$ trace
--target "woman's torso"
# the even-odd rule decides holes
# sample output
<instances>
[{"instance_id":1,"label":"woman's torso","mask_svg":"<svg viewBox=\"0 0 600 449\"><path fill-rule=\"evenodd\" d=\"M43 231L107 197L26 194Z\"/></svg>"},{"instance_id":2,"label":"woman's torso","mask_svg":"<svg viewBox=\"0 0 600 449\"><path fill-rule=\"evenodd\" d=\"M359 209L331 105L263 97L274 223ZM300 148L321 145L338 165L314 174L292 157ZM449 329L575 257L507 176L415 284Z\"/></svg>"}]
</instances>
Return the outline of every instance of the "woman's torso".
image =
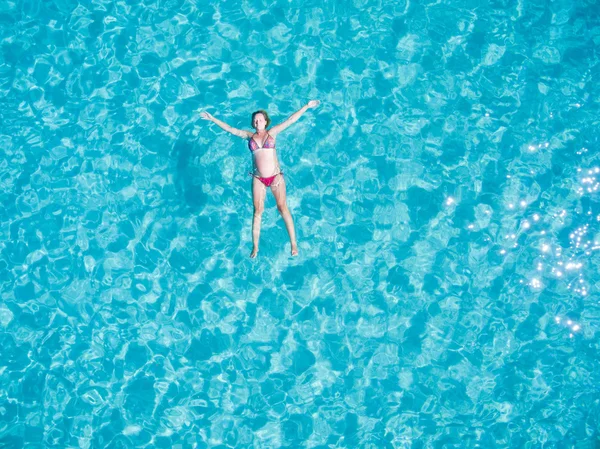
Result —
<instances>
[{"instance_id":1,"label":"woman's torso","mask_svg":"<svg viewBox=\"0 0 600 449\"><path fill-rule=\"evenodd\" d=\"M266 132L262 137L255 134L248 140L248 146L253 155L253 160L254 170L257 175L263 177L267 177L272 176L280 172L280 170L275 147L275 139Z\"/></svg>"}]
</instances>

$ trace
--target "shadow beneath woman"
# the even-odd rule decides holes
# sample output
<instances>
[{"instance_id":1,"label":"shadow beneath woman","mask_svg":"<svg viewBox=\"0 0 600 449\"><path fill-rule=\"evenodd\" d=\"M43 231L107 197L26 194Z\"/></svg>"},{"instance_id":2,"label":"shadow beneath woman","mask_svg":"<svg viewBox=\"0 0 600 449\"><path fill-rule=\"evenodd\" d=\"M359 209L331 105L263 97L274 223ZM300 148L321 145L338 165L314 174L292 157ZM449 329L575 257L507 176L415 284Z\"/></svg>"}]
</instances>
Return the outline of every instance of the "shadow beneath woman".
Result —
<instances>
[{"instance_id":1,"label":"shadow beneath woman","mask_svg":"<svg viewBox=\"0 0 600 449\"><path fill-rule=\"evenodd\" d=\"M173 155L176 160L175 184L177 192L183 197L186 206L193 212L199 212L208 200L208 195L202 191L202 186L207 176L207 167L199 162L200 156L202 153L197 142L197 137L192 134L193 130L193 125L189 125L180 134L173 147Z\"/></svg>"}]
</instances>

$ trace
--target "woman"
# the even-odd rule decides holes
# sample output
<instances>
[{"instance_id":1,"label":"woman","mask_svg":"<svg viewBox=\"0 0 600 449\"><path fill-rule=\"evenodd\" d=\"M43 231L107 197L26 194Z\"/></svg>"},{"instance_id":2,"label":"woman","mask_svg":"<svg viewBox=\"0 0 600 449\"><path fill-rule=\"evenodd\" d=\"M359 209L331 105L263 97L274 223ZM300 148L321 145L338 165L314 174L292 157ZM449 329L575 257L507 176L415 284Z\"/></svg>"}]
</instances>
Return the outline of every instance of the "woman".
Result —
<instances>
[{"instance_id":1,"label":"woman","mask_svg":"<svg viewBox=\"0 0 600 449\"><path fill-rule=\"evenodd\" d=\"M252 229L253 248L250 257L254 258L258 255L260 230L266 190L270 188L276 200L278 209L285 223L290 239L292 256L298 256L298 251L294 226L291 214L286 204L286 184L276 156L275 142L277 135L294 123L310 108L316 108L319 104L319 100L311 100L281 124L274 126L267 131L271 121L266 111L262 110L257 111L252 114L251 125L256 131L252 132L236 129L217 119L207 112L201 112L201 119L212 121L224 130L234 135L248 140L248 146L253 156L252 191L254 210Z\"/></svg>"}]
</instances>

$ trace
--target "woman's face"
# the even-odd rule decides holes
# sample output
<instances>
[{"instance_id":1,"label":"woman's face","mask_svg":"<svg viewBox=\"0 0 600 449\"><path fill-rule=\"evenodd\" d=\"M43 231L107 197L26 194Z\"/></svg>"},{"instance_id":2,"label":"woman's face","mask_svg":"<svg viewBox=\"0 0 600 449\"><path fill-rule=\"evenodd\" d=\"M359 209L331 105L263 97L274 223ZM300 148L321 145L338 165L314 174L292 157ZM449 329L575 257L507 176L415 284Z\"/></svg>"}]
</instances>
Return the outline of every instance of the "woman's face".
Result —
<instances>
[{"instance_id":1,"label":"woman's face","mask_svg":"<svg viewBox=\"0 0 600 449\"><path fill-rule=\"evenodd\" d=\"M262 113L258 113L254 115L253 125L254 127L257 131L265 129L266 124L266 120L263 114Z\"/></svg>"}]
</instances>

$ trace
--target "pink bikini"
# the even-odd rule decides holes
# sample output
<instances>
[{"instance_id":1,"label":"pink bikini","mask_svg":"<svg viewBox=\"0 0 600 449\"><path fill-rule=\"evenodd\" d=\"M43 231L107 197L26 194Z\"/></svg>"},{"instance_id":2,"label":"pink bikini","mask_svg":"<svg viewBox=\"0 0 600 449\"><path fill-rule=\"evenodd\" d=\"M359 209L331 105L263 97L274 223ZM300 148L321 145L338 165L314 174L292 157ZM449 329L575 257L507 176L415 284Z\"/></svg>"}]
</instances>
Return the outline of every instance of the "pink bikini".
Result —
<instances>
[{"instance_id":1,"label":"pink bikini","mask_svg":"<svg viewBox=\"0 0 600 449\"><path fill-rule=\"evenodd\" d=\"M275 150L275 142L274 138L267 133L267 137L260 148L256 140L252 137L249 139L248 146L250 150L253 154L256 152L266 149L271 149ZM279 171L279 172L272 176L268 177L262 177L255 174L250 172L250 174L258 179L267 187L271 186L278 175L283 175L283 172Z\"/></svg>"}]
</instances>

